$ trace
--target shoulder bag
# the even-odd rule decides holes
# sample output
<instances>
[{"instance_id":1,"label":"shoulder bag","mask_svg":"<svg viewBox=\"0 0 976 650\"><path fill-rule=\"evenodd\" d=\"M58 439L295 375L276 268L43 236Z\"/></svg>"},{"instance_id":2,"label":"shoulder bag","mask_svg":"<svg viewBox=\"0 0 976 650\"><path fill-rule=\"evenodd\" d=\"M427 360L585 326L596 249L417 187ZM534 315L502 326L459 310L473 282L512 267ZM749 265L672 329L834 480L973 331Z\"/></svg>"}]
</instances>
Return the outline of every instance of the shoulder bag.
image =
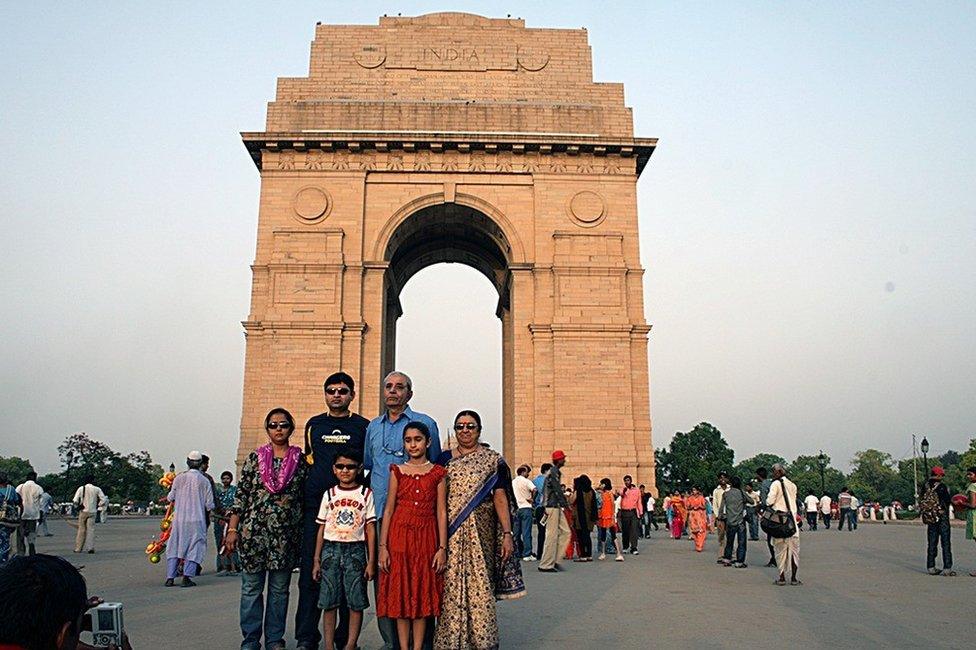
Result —
<instances>
[{"instance_id":1,"label":"shoulder bag","mask_svg":"<svg viewBox=\"0 0 976 650\"><path fill-rule=\"evenodd\" d=\"M777 511L768 506L763 513L760 522L760 526L771 538L782 539L790 538L796 534L796 521L791 508L789 497L785 490L785 484L782 479L779 479L784 500L787 506L787 512Z\"/></svg>"},{"instance_id":2,"label":"shoulder bag","mask_svg":"<svg viewBox=\"0 0 976 650\"><path fill-rule=\"evenodd\" d=\"M20 511L15 503L10 503L10 492L12 489L9 485L3 492L3 499L0 503L0 525L9 528L18 528L21 524L21 516Z\"/></svg>"}]
</instances>

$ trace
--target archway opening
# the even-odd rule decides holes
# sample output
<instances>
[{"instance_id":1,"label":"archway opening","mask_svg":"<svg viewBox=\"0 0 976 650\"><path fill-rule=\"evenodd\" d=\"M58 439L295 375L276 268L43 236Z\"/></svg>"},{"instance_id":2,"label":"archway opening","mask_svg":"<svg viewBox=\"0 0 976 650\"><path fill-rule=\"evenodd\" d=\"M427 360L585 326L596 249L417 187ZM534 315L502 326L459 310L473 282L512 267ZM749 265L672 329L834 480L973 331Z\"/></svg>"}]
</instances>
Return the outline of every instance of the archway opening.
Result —
<instances>
[{"instance_id":1,"label":"archway opening","mask_svg":"<svg viewBox=\"0 0 976 650\"><path fill-rule=\"evenodd\" d=\"M497 450L502 450L502 325L495 313L498 295L494 287L481 273L466 265L442 263L425 268L410 279L399 296L404 315L395 323L397 344L395 366L410 374L417 389L415 407L430 414L440 426L442 438L447 439L454 415L461 409L470 408L482 415L485 427L482 439Z\"/></svg>"},{"instance_id":2,"label":"archway opening","mask_svg":"<svg viewBox=\"0 0 976 650\"><path fill-rule=\"evenodd\" d=\"M442 441L446 443L454 414L467 407L480 413L484 421L483 440L499 451L511 444L510 394L505 390L512 368L509 330L510 280L509 264L511 248L502 230L490 217L475 209L454 203L423 207L403 221L392 234L385 250L386 261L383 348L384 373L396 367L411 375L415 385L414 406L434 417L441 429Z\"/></svg>"}]
</instances>

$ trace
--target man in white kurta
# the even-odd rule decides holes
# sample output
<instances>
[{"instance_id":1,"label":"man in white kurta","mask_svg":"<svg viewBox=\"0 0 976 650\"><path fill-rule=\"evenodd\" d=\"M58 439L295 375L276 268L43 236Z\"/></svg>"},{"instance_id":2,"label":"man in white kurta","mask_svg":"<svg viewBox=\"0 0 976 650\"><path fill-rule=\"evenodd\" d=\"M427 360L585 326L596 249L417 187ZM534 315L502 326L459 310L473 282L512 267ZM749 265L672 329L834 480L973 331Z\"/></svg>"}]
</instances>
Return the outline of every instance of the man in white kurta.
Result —
<instances>
[{"instance_id":1,"label":"man in white kurta","mask_svg":"<svg viewBox=\"0 0 976 650\"><path fill-rule=\"evenodd\" d=\"M791 512L795 515L795 511L791 504L797 504L797 486L785 476L785 469L783 465L777 463L773 468L773 479L766 502L767 506L778 512ZM799 559L799 526L793 536L785 539L772 539L779 575L776 584L781 585L786 583L786 570L791 569L791 584L796 585L802 584L797 578Z\"/></svg>"},{"instance_id":2,"label":"man in white kurta","mask_svg":"<svg viewBox=\"0 0 976 650\"><path fill-rule=\"evenodd\" d=\"M166 586L173 586L178 570L179 561L183 560L183 587L196 586L190 577L195 575L205 556L207 545L207 512L214 509L213 491L209 481L199 469L203 461L201 452L193 451L187 457L187 471L176 476L167 499L174 504L174 515L166 548L167 566L167 575Z\"/></svg>"}]
</instances>

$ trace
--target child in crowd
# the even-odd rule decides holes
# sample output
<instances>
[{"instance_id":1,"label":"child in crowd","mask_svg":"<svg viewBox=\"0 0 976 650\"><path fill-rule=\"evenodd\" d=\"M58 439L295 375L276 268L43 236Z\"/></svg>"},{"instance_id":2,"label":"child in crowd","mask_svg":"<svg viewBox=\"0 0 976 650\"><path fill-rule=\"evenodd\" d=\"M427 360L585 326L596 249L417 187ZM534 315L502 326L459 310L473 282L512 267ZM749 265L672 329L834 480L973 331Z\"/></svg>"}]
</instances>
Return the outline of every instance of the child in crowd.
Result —
<instances>
[{"instance_id":1,"label":"child in crowd","mask_svg":"<svg viewBox=\"0 0 976 650\"><path fill-rule=\"evenodd\" d=\"M356 650L364 610L368 608L367 582L373 579L375 572L373 553L375 533L375 509L372 491L359 485L357 480L363 457L357 451L346 449L336 455L332 469L339 483L324 494L316 521L319 525L313 564L313 578L321 581L319 606L323 611L323 631L326 648L333 648L336 625L336 610L344 600L350 611L348 637L345 650Z\"/></svg>"},{"instance_id":2,"label":"child in crowd","mask_svg":"<svg viewBox=\"0 0 976 650\"><path fill-rule=\"evenodd\" d=\"M427 618L440 616L443 585L442 574L446 567L448 534L446 470L440 465L433 464L428 456L432 433L422 422L410 422L404 430L403 444L408 460L402 465L391 465L388 497L383 514L379 545L380 586L377 617L396 618L399 647L417 650L423 647Z\"/></svg>"}]
</instances>

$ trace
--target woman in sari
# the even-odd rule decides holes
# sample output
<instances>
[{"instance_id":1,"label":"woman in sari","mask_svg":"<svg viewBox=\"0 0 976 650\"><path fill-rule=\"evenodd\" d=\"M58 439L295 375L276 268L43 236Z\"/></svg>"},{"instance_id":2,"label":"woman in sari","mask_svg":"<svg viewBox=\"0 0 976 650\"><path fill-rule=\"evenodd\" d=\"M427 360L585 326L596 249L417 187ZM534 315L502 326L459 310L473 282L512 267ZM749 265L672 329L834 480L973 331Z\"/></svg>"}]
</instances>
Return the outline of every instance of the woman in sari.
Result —
<instances>
[{"instance_id":1,"label":"woman in sari","mask_svg":"<svg viewBox=\"0 0 976 650\"><path fill-rule=\"evenodd\" d=\"M480 415L467 409L456 416L454 424L457 446L453 451L444 452L438 460L448 471L448 562L445 574L441 613L435 634L434 645L438 650L490 650L499 646L495 600L519 598L525 594L519 559L513 551L511 477L509 467L498 453L481 445L479 440L482 428Z\"/></svg>"},{"instance_id":2,"label":"woman in sari","mask_svg":"<svg viewBox=\"0 0 976 650\"><path fill-rule=\"evenodd\" d=\"M709 527L707 512L707 504L705 498L697 487L692 489L692 494L687 498L686 503L688 514L688 524L689 532L693 539L696 552L702 552Z\"/></svg>"},{"instance_id":3,"label":"woman in sari","mask_svg":"<svg viewBox=\"0 0 976 650\"><path fill-rule=\"evenodd\" d=\"M670 504L672 508L671 531L673 539L681 539L685 525L685 518L687 512L684 501L677 489L671 497Z\"/></svg>"}]
</instances>

